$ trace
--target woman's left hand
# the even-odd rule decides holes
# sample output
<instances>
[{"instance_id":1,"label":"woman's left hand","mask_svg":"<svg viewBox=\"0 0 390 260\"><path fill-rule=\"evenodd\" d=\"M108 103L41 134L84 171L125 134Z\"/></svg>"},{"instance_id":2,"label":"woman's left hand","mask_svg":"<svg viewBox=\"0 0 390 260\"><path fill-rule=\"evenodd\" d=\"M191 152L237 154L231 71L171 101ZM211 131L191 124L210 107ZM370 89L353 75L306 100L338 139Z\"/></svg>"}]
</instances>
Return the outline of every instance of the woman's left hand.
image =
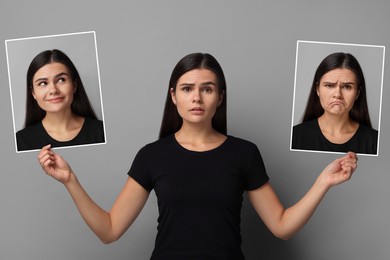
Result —
<instances>
[{"instance_id":1,"label":"woman's left hand","mask_svg":"<svg viewBox=\"0 0 390 260\"><path fill-rule=\"evenodd\" d=\"M335 160L326 167L322 172L319 177L322 178L329 187L329 188L349 180L352 176L353 172L357 169L357 162L358 160L356 154L352 152L349 152L343 157Z\"/></svg>"}]
</instances>

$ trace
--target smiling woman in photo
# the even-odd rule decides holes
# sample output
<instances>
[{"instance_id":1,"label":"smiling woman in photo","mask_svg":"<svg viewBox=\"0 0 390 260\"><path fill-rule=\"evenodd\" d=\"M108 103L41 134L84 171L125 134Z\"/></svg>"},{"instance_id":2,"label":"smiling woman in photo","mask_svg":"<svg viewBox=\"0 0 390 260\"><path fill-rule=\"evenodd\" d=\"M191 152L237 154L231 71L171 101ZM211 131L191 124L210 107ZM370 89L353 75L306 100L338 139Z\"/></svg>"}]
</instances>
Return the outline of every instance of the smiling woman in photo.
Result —
<instances>
[{"instance_id":1,"label":"smiling woman in photo","mask_svg":"<svg viewBox=\"0 0 390 260\"><path fill-rule=\"evenodd\" d=\"M79 74L76 68L68 56L61 51L55 49L41 52L31 62L27 72L27 90L26 113L24 128L16 133L17 145L18 151L39 149L43 146L49 144L53 147L58 147L97 143L104 143L104 137L103 122L98 120L90 103Z\"/></svg>"},{"instance_id":2,"label":"smiling woman in photo","mask_svg":"<svg viewBox=\"0 0 390 260\"><path fill-rule=\"evenodd\" d=\"M358 62L354 56L348 53L337 52L329 55L322 61L316 70L303 118L302 123L293 127L292 145L292 149L325 151L338 152L345 152L352 151L356 153L369 154L377 154L377 149L378 131L372 128L367 103L365 79L361 68Z\"/></svg>"}]
</instances>

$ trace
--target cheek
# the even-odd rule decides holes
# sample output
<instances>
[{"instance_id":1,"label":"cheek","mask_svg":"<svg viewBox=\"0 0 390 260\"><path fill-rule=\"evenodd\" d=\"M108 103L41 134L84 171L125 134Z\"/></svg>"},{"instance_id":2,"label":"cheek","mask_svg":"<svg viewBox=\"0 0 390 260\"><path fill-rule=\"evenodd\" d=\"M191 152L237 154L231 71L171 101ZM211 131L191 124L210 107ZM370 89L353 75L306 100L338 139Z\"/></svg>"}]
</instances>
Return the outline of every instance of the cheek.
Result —
<instances>
[{"instance_id":1,"label":"cheek","mask_svg":"<svg viewBox=\"0 0 390 260\"><path fill-rule=\"evenodd\" d=\"M31 93L31 94L35 100L37 100L38 103L43 97L43 93L40 91L33 90Z\"/></svg>"},{"instance_id":2,"label":"cheek","mask_svg":"<svg viewBox=\"0 0 390 260\"><path fill-rule=\"evenodd\" d=\"M350 102L351 108L353 106L355 102L357 97L356 98L356 94L351 94L348 99L349 99L349 104Z\"/></svg>"},{"instance_id":3,"label":"cheek","mask_svg":"<svg viewBox=\"0 0 390 260\"><path fill-rule=\"evenodd\" d=\"M328 90L322 90L320 93L319 91L320 95L319 94L320 99L321 99L325 101L326 100L332 99L334 96L334 94L332 90L330 90L326 89Z\"/></svg>"},{"instance_id":4,"label":"cheek","mask_svg":"<svg viewBox=\"0 0 390 260\"><path fill-rule=\"evenodd\" d=\"M327 99L325 95L326 94L322 92L318 92L318 96L320 104L323 105L325 100Z\"/></svg>"}]
</instances>

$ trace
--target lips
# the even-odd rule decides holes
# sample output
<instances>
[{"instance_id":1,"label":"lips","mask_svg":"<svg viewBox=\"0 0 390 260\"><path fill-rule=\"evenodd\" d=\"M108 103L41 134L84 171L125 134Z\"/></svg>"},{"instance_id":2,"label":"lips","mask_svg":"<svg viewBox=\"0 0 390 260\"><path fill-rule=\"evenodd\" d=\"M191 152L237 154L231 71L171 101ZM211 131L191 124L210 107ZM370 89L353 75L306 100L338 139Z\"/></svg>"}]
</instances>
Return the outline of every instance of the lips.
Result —
<instances>
[{"instance_id":1,"label":"lips","mask_svg":"<svg viewBox=\"0 0 390 260\"><path fill-rule=\"evenodd\" d=\"M335 101L331 102L331 105L343 105L345 104L341 101Z\"/></svg>"},{"instance_id":2,"label":"lips","mask_svg":"<svg viewBox=\"0 0 390 260\"><path fill-rule=\"evenodd\" d=\"M193 108L189 111L194 111L203 112L204 110L203 109L199 107L194 107L196 108Z\"/></svg>"},{"instance_id":3,"label":"lips","mask_svg":"<svg viewBox=\"0 0 390 260\"><path fill-rule=\"evenodd\" d=\"M58 103L63 101L64 99L64 97L57 97L49 99L48 98L47 102L54 103Z\"/></svg>"},{"instance_id":4,"label":"lips","mask_svg":"<svg viewBox=\"0 0 390 260\"><path fill-rule=\"evenodd\" d=\"M194 115L202 115L206 112L201 108L199 107L195 107L191 109L190 108L189 112Z\"/></svg>"}]
</instances>

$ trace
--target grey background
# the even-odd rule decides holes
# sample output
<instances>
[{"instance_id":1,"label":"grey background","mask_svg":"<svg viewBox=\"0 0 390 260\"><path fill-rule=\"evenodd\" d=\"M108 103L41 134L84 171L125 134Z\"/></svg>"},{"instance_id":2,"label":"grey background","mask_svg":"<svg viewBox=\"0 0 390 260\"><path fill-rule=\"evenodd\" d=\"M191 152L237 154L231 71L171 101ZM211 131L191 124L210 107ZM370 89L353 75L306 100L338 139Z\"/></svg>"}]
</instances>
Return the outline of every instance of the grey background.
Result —
<instances>
[{"instance_id":1,"label":"grey background","mask_svg":"<svg viewBox=\"0 0 390 260\"><path fill-rule=\"evenodd\" d=\"M9 77L9 82L13 111L13 117L15 129L15 133L19 130L23 128L25 118L26 100L26 76L28 68L33 58L41 52L46 50L57 49L62 51L72 60L78 71L89 99L95 111L98 118L102 120L103 118L101 91L99 76L99 67L97 54L95 32L92 31L88 32L81 32L69 34L53 35L15 39L7 39L5 43L6 47L8 73Z\"/></svg>"},{"instance_id":2,"label":"grey background","mask_svg":"<svg viewBox=\"0 0 390 260\"><path fill-rule=\"evenodd\" d=\"M332 53L339 52L344 52L352 54L358 61L363 71L366 83L367 99L371 122L374 129L378 130L380 136L380 118L383 86L382 82L384 71L384 64L385 46L353 44L316 42L312 41L311 42L298 40L297 45L294 90L294 94L292 127L302 122L302 119L307 102L316 69L325 57Z\"/></svg>"},{"instance_id":3,"label":"grey background","mask_svg":"<svg viewBox=\"0 0 390 260\"><path fill-rule=\"evenodd\" d=\"M105 209L109 209L127 178L126 174L137 151L146 143L156 140L160 124L170 74L177 61L186 54L197 51L212 53L222 64L228 83L228 133L256 142L261 151L272 183L285 206L291 206L307 191L323 168L339 155L295 152L289 150L294 81L296 42L302 39L319 41L387 45L390 39L388 28L390 21L388 1L303 1L196 1L74 1L9 1L0 3L0 34L2 40L26 37L96 30L108 144L60 150L61 154L69 161L87 191ZM65 189L42 172L37 162L37 153L15 153L14 146L11 106L5 52L5 48L0 53L0 110L2 121L0 140L1 173L0 178L0 260L36 259L92 259L149 259L155 236L157 212L156 200L153 193L136 221L119 241L105 246L97 239L83 222ZM286 242L274 238L264 226L245 198L242 216L243 249L248 259L326 260L331 259L390 259L390 221L388 160L390 153L389 95L386 85L389 81L388 67L385 63L381 132L381 145L378 157L360 157L358 169L350 182L331 189L311 220L294 238Z\"/></svg>"}]
</instances>

